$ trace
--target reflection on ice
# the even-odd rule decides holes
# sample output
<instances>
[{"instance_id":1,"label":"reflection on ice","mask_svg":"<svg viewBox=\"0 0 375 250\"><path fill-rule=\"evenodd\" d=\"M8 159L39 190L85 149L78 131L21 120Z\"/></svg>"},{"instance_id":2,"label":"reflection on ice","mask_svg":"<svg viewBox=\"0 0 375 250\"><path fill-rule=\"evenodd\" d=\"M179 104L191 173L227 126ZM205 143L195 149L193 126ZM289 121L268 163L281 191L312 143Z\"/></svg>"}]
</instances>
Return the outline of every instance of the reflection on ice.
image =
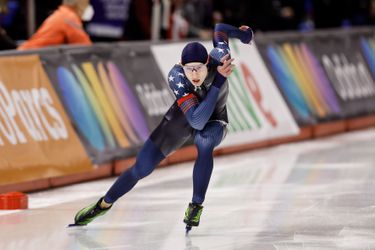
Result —
<instances>
[{"instance_id":1,"label":"reflection on ice","mask_svg":"<svg viewBox=\"0 0 375 250\"><path fill-rule=\"evenodd\" d=\"M191 184L192 163L187 163L171 168L164 168L156 171L127 195L118 201L110 212L86 227L73 230L65 227L72 222L75 212L84 205L96 201L112 183L113 179L71 186L30 195L31 210L0 213L0 249L140 249L183 249L187 250L212 249L375 249L375 129L327 138L322 140L292 144L214 159L215 166L199 228L193 228L188 237L185 237L185 226L182 221L185 208L190 199L192 189Z\"/></svg>"}]
</instances>

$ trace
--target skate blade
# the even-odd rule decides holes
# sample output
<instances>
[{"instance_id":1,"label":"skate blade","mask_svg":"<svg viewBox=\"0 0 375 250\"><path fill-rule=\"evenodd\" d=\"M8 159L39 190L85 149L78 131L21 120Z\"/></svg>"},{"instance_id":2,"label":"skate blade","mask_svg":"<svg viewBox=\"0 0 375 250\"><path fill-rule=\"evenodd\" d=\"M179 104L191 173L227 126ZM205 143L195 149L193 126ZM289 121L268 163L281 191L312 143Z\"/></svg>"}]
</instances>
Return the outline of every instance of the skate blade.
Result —
<instances>
[{"instance_id":1,"label":"skate blade","mask_svg":"<svg viewBox=\"0 0 375 250\"><path fill-rule=\"evenodd\" d=\"M185 230L186 229L185 235L187 236L191 230L193 228L190 226L186 226Z\"/></svg>"},{"instance_id":2,"label":"skate blade","mask_svg":"<svg viewBox=\"0 0 375 250\"><path fill-rule=\"evenodd\" d=\"M68 228L73 227L83 227L87 225L76 224L74 223L72 224L70 224L67 226Z\"/></svg>"}]
</instances>

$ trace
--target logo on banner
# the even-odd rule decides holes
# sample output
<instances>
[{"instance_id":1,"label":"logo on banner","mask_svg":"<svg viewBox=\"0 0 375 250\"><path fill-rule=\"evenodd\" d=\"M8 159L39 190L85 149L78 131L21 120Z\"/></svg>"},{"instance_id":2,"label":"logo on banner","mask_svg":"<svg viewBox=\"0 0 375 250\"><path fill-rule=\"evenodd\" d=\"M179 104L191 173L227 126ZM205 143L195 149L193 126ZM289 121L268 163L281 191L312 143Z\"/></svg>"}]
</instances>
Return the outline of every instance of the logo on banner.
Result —
<instances>
[{"instance_id":1,"label":"logo on banner","mask_svg":"<svg viewBox=\"0 0 375 250\"><path fill-rule=\"evenodd\" d=\"M374 96L375 92L375 86L372 78L364 62L359 54L357 54L358 61L352 63L347 56L342 53L341 54L323 55L322 60L323 65L330 79L334 85L338 93L343 100L352 100Z\"/></svg>"},{"instance_id":2,"label":"logo on banner","mask_svg":"<svg viewBox=\"0 0 375 250\"><path fill-rule=\"evenodd\" d=\"M16 90L14 89L8 90L4 83L0 81L0 147L7 143L14 145L28 143L28 137L37 142L53 140L63 140L68 138L68 132L62 117L54 106L53 100L47 89L43 87L37 88Z\"/></svg>"},{"instance_id":3,"label":"logo on banner","mask_svg":"<svg viewBox=\"0 0 375 250\"><path fill-rule=\"evenodd\" d=\"M149 116L156 116L163 115L170 107L173 104L174 100L173 96L166 88L161 90L157 89L154 83L150 82L151 83L136 84L136 90L139 97Z\"/></svg>"},{"instance_id":4,"label":"logo on banner","mask_svg":"<svg viewBox=\"0 0 375 250\"><path fill-rule=\"evenodd\" d=\"M247 65L240 61L240 67L234 69L233 76L229 77L231 90L229 95L228 106L230 119L229 128L234 131L249 130L253 128L260 128L262 125L259 115L256 111L255 105L266 120L265 121L273 127L277 127L277 122L272 113L263 106L263 98L262 93L259 87L259 84L251 72Z\"/></svg>"}]
</instances>

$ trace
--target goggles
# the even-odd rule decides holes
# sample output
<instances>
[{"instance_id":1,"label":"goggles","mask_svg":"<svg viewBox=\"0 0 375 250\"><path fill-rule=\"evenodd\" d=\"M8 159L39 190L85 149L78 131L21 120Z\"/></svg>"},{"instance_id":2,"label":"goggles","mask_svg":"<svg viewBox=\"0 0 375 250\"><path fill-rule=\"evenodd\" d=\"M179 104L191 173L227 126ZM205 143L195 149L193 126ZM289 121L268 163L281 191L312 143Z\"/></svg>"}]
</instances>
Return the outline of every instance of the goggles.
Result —
<instances>
[{"instance_id":1,"label":"goggles","mask_svg":"<svg viewBox=\"0 0 375 250\"><path fill-rule=\"evenodd\" d=\"M183 70L185 71L185 74L192 74L195 70L195 72L199 73L207 69L207 63L205 64L202 63L200 64L192 66L194 65L187 65L183 66Z\"/></svg>"}]
</instances>

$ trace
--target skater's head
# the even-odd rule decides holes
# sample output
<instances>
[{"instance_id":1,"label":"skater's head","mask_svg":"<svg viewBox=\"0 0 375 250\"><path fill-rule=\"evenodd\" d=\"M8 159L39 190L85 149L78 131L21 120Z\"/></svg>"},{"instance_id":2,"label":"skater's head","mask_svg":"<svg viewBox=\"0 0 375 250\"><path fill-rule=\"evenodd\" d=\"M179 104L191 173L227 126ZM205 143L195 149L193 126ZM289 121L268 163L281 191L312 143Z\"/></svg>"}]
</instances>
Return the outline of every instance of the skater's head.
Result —
<instances>
[{"instance_id":1,"label":"skater's head","mask_svg":"<svg viewBox=\"0 0 375 250\"><path fill-rule=\"evenodd\" d=\"M183 67L184 72L186 76L192 84L196 86L200 86L203 82L207 76L208 72L207 66L209 57L206 49L201 43L197 42L189 42L184 48L181 55L181 64Z\"/></svg>"}]
</instances>

